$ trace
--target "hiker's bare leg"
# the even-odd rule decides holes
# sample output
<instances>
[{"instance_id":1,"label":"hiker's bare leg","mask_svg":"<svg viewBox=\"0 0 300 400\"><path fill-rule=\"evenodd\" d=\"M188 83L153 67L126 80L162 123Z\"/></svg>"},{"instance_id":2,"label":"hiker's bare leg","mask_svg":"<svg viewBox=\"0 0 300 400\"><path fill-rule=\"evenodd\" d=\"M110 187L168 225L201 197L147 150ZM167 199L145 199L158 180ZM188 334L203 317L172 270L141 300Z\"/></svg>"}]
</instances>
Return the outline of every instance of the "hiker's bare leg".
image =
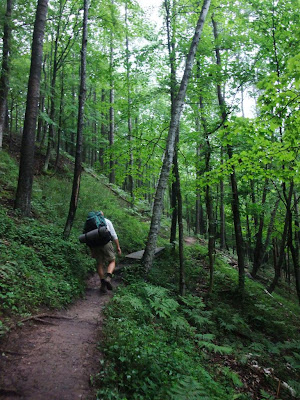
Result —
<instances>
[{"instance_id":1,"label":"hiker's bare leg","mask_svg":"<svg viewBox=\"0 0 300 400\"><path fill-rule=\"evenodd\" d=\"M110 261L108 266L106 275L105 276L105 280L107 289L112 290L113 288L112 284L111 283L112 275L116 265L115 260L111 260L113 261Z\"/></svg>"},{"instance_id":2,"label":"hiker's bare leg","mask_svg":"<svg viewBox=\"0 0 300 400\"><path fill-rule=\"evenodd\" d=\"M104 270L102 262L101 264L100 262L97 266L98 276L99 274L100 279L104 279Z\"/></svg>"}]
</instances>

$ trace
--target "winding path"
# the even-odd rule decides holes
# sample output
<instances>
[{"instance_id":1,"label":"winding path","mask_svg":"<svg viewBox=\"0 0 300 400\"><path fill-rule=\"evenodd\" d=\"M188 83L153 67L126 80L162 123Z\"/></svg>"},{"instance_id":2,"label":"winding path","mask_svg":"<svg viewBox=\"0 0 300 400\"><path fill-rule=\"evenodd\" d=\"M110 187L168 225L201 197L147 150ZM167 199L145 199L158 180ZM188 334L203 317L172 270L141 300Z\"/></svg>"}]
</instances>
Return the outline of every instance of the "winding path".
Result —
<instances>
[{"instance_id":1,"label":"winding path","mask_svg":"<svg viewBox=\"0 0 300 400\"><path fill-rule=\"evenodd\" d=\"M95 395L90 383L90 376L98 372L100 368L99 361L101 355L97 347L101 331L102 317L101 311L112 296L112 292L102 296L99 291L99 277L95 275L89 279L85 298L79 300L66 310L50 314L41 314L40 318L33 319L24 323L23 329L17 329L11 332L4 341L0 342L0 399L12 400L16 399L47 400L57 400L94 399Z\"/></svg>"}]
</instances>

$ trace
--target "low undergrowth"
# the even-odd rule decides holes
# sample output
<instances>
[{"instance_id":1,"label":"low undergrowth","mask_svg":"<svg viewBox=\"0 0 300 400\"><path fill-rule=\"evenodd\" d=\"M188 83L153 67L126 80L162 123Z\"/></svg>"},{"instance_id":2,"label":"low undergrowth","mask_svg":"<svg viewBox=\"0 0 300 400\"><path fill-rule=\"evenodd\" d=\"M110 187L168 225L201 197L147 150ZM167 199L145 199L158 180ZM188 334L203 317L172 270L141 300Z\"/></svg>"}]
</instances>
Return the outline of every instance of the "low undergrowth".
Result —
<instances>
[{"instance_id":1,"label":"low undergrowth","mask_svg":"<svg viewBox=\"0 0 300 400\"><path fill-rule=\"evenodd\" d=\"M32 218L21 218L18 212L13 209L18 176L18 166L15 160L3 150L0 154L0 264L0 336L6 332L12 320L36 311L41 307L60 308L70 303L85 291L85 281L89 273L95 270L94 261L89 255L85 246L79 243L78 237L82 230L88 211L102 209L107 217L111 219L120 238L120 243L124 253L139 250L143 246L147 231L147 226L128 214L125 207L120 207L118 198L98 180L87 174L82 175L80 195L76 216L69 240L63 240L63 231L68 212L72 181L72 173L69 162L64 165L62 159L59 171L54 175L50 173L45 175L39 174L35 175L32 196Z\"/></svg>"},{"instance_id":2,"label":"low undergrowth","mask_svg":"<svg viewBox=\"0 0 300 400\"><path fill-rule=\"evenodd\" d=\"M99 374L95 378L95 383L98 388L97 398L103 400L149 399L153 400L182 399L189 400L276 399L286 400L296 398L300 395L299 378L299 358L300 338L299 308L295 303L284 301L277 295L272 297L266 294L262 285L247 279L245 297L242 302L237 293L237 272L219 257L216 260L215 282L213 294L208 297L204 289L208 273L205 267L206 249L197 245L186 249L185 259L187 294L181 298L177 293L178 274L176 268L176 256L168 249L160 261L155 263L146 284L138 266L127 267L124 276L125 286L119 290L106 310L106 319L101 347L104 357Z\"/></svg>"}]
</instances>

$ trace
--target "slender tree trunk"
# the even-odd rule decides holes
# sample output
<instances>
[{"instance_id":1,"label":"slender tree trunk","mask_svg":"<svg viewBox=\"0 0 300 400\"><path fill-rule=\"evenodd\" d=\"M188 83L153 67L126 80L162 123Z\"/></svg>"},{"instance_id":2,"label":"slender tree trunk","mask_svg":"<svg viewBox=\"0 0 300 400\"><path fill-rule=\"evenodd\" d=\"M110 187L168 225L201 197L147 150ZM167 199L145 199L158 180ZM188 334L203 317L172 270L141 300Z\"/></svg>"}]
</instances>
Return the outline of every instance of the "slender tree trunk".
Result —
<instances>
[{"instance_id":1,"label":"slender tree trunk","mask_svg":"<svg viewBox=\"0 0 300 400\"><path fill-rule=\"evenodd\" d=\"M167 37L168 49L170 68L170 86L171 108L171 114L173 109L176 93L176 88L177 84L176 79L175 48L175 38L174 33L176 22L176 17L175 6L177 2L173 1L173 8L169 0L164 0L164 5L166 13L166 19ZM172 213L171 222L170 239L170 243L174 244L176 240L176 234L178 218L177 196L178 192L176 169L176 164L178 167L177 156L178 152L176 150L174 153L173 166L172 170L173 178L171 188L171 205ZM175 135L178 136L179 132ZM177 144L175 144L176 149Z\"/></svg>"},{"instance_id":2,"label":"slender tree trunk","mask_svg":"<svg viewBox=\"0 0 300 400\"><path fill-rule=\"evenodd\" d=\"M104 155L105 151L104 144L105 139L107 139L107 134L106 123L106 115L105 111L102 111L101 114L101 140L99 150L99 160L102 172L104 168ZM101 102L103 109L105 105L105 100L106 96L105 93L105 89L102 89L101 96Z\"/></svg>"},{"instance_id":3,"label":"slender tree trunk","mask_svg":"<svg viewBox=\"0 0 300 400\"><path fill-rule=\"evenodd\" d=\"M204 213L202 204L201 193L201 189L198 184L203 174L203 168L200 167L201 163L200 159L202 150L202 145L198 142L196 150L196 184L197 182L196 191L196 216L195 229L195 233L203 235L205 232ZM195 119L196 130L199 134L199 139L200 137L201 125L200 120L200 116L198 112ZM197 80L201 81L200 80L200 63L201 62L197 61Z\"/></svg>"},{"instance_id":4,"label":"slender tree trunk","mask_svg":"<svg viewBox=\"0 0 300 400\"><path fill-rule=\"evenodd\" d=\"M173 167L172 171L173 177L171 189L171 206L172 214L171 223L170 238L170 242L171 244L175 244L176 238L177 222L178 218L177 205L177 193L178 191L177 186L177 182L176 178L174 164L178 161L174 159L173 163Z\"/></svg>"},{"instance_id":5,"label":"slender tree trunk","mask_svg":"<svg viewBox=\"0 0 300 400\"><path fill-rule=\"evenodd\" d=\"M31 208L31 199L33 179L34 169L35 131L36 127L38 108L38 104L40 92L40 84L43 49L43 42L47 11L48 7L48 0L38 0L33 36L31 62L27 96L26 110L21 148L21 153L18 184L15 203L15 207L21 210L23 216L30 216Z\"/></svg>"},{"instance_id":6,"label":"slender tree trunk","mask_svg":"<svg viewBox=\"0 0 300 400\"><path fill-rule=\"evenodd\" d=\"M45 55L42 67L43 76L44 86L44 93L40 94L39 109L38 125L36 138L37 142L41 144L42 142L44 127L45 123L41 115L44 111L45 107L45 95L47 88L47 80L46 65L47 55Z\"/></svg>"},{"instance_id":7,"label":"slender tree trunk","mask_svg":"<svg viewBox=\"0 0 300 400\"><path fill-rule=\"evenodd\" d=\"M232 209L234 221L235 238L236 242L237 252L238 257L239 279L239 288L242 294L244 290L245 276L245 272L244 249L244 242L242 233L242 229L240 216L239 197L236 176L234 168L230 176L231 185L232 193ZM232 148L228 144L227 149L229 159L233 158L232 157Z\"/></svg>"},{"instance_id":8,"label":"slender tree trunk","mask_svg":"<svg viewBox=\"0 0 300 400\"><path fill-rule=\"evenodd\" d=\"M215 240L215 229L213 217L213 206L211 192L210 187L208 184L206 187L206 205L208 221L208 247L209 269L210 273L209 288L209 293L211 293L213 289L214 267L214 262ZM209 166L210 154L206 156L206 160L207 168L209 168ZM208 144L209 148L208 153L210 153L210 145Z\"/></svg>"},{"instance_id":9,"label":"slender tree trunk","mask_svg":"<svg viewBox=\"0 0 300 400\"><path fill-rule=\"evenodd\" d=\"M278 198L276 202L272 211L268 228L267 233L267 234L263 249L262 259L261 263L263 263L267 255L267 250L271 241L271 237L273 230L274 225L277 211L279 205L280 199Z\"/></svg>"},{"instance_id":10,"label":"slender tree trunk","mask_svg":"<svg viewBox=\"0 0 300 400\"><path fill-rule=\"evenodd\" d=\"M239 278L239 289L242 295L244 290L245 277L244 242L241 223L239 201L239 195L238 191L236 175L234 165L232 171L230 175L230 179L232 192L232 210L234 222L235 235L237 251L238 258ZM222 118L225 122L226 116L225 101L221 91L221 87L218 83L217 88L218 99L222 115ZM218 45L216 45L216 57L217 65L221 68L221 57L220 50ZM212 19L213 29L215 41L217 42L218 36L217 24L213 17ZM227 147L227 152L229 159L232 159L233 153L232 146L228 144Z\"/></svg>"},{"instance_id":11,"label":"slender tree trunk","mask_svg":"<svg viewBox=\"0 0 300 400\"><path fill-rule=\"evenodd\" d=\"M299 228L299 216L297 198L296 193L294 193L294 199L295 221L295 234L294 232L295 238L294 240L295 244L293 250L291 249L294 267L295 280L296 286L296 290L298 298L299 304L300 302L300 276L299 255L299 237L300 233ZM290 230L292 229L292 224L289 225L291 225Z\"/></svg>"},{"instance_id":12,"label":"slender tree trunk","mask_svg":"<svg viewBox=\"0 0 300 400\"><path fill-rule=\"evenodd\" d=\"M284 261L285 249L289 231L289 226L290 210L293 191L293 182L290 187L290 190L288 196L286 196L285 191L286 193L285 184L283 184L283 190L286 202L285 207L286 205L286 213L284 226L281 243L280 248L279 256L278 260L274 266L275 268L275 274L273 280L268 289L267 289L269 293L272 293L277 285L280 279L281 275L281 269Z\"/></svg>"},{"instance_id":13,"label":"slender tree trunk","mask_svg":"<svg viewBox=\"0 0 300 400\"><path fill-rule=\"evenodd\" d=\"M208 248L209 268L210 272L209 289L209 293L211 293L213 289L214 265L215 238L215 229L213 215L213 205L211 193L211 189L209 184L207 184L205 190L205 194L206 208L208 223ZM207 131L207 123L206 119L203 114L204 108L203 99L201 95L199 103L200 104L201 118L204 134L205 145L204 149L205 167L205 171L207 174L210 170L211 148L209 139Z\"/></svg>"},{"instance_id":14,"label":"slender tree trunk","mask_svg":"<svg viewBox=\"0 0 300 400\"><path fill-rule=\"evenodd\" d=\"M199 180L201 176L201 172L199 167L199 163L201 151L201 146L197 146L196 155L196 185L197 183L196 190L196 202L195 223L195 233L196 235L200 234L201 230L201 221L200 223L201 217L201 211L202 213L201 206L202 208L201 201L201 190L198 184ZM197 132L200 132L200 127L199 118L197 118L196 121L196 126Z\"/></svg>"},{"instance_id":15,"label":"slender tree trunk","mask_svg":"<svg viewBox=\"0 0 300 400\"><path fill-rule=\"evenodd\" d=\"M184 258L184 244L183 225L182 198L180 182L180 178L178 166L177 146L175 150L174 161L174 166L176 182L177 194L178 216L178 220L179 242L179 266L180 264L179 271L179 292L181 296L185 296L186 286L185 281Z\"/></svg>"},{"instance_id":16,"label":"slender tree trunk","mask_svg":"<svg viewBox=\"0 0 300 400\"><path fill-rule=\"evenodd\" d=\"M150 229L146 247L143 258L143 262L147 272L151 268L155 252L157 237L160 227L160 221L162 212L164 195L174 155L174 147L176 135L180 120L182 110L184 103L187 87L191 73L196 51L199 43L205 20L210 4L210 0L205 0L198 20L195 32L189 52L187 57L185 69L178 93L176 98L172 112L171 119L164 158L159 180L156 191Z\"/></svg>"},{"instance_id":17,"label":"slender tree trunk","mask_svg":"<svg viewBox=\"0 0 300 400\"><path fill-rule=\"evenodd\" d=\"M130 75L130 63L129 59L130 55L129 47L128 26L128 3L126 0L125 11L125 15L126 37L126 55L127 89L127 93L128 115L128 130L129 152L129 166L128 177L127 175L128 181L129 187L128 187L131 197L131 204L133 208L134 202L134 186L133 171L134 163L132 147L132 129L131 106L131 98Z\"/></svg>"},{"instance_id":18,"label":"slender tree trunk","mask_svg":"<svg viewBox=\"0 0 300 400\"><path fill-rule=\"evenodd\" d=\"M253 206L254 205L256 205L257 201L256 202L255 189L254 181L252 179L250 182L251 192L251 196ZM254 217L254 221L255 229L257 232L259 223L258 221L258 218L255 212Z\"/></svg>"},{"instance_id":19,"label":"slender tree trunk","mask_svg":"<svg viewBox=\"0 0 300 400\"><path fill-rule=\"evenodd\" d=\"M63 4L61 0L60 1L60 5L59 16L57 25L56 30L56 35L54 45L54 49L53 66L51 83L50 90L50 119L51 121L49 125L48 142L46 156L44 166L44 172L47 172L51 156L51 151L53 147L54 143L55 130L54 125L55 121L56 109L55 95L56 89L56 80L59 67L58 62L58 47L60 38L61 22L62 15L63 9Z\"/></svg>"},{"instance_id":20,"label":"slender tree trunk","mask_svg":"<svg viewBox=\"0 0 300 400\"><path fill-rule=\"evenodd\" d=\"M256 242L254 251L253 268L251 274L254 278L256 277L258 270L260 267L262 262L263 250L263 243L262 239L263 235L264 219L264 211L262 211L259 220L258 230L256 236ZM264 206L266 201L267 195L268 183L268 179L266 179L265 182L263 191L262 202L262 209Z\"/></svg>"},{"instance_id":21,"label":"slender tree trunk","mask_svg":"<svg viewBox=\"0 0 300 400\"><path fill-rule=\"evenodd\" d=\"M81 167L82 147L83 137L84 115L84 109L86 94L86 64L87 44L88 22L88 16L89 0L84 0L83 30L82 38L81 59L81 72L80 87L79 96L78 115L77 132L76 151L74 171L73 184L68 217L65 226L63 235L65 239L69 238L76 212L79 196L80 185L82 166Z\"/></svg>"},{"instance_id":22,"label":"slender tree trunk","mask_svg":"<svg viewBox=\"0 0 300 400\"><path fill-rule=\"evenodd\" d=\"M61 139L62 127L62 120L64 104L64 70L62 70L61 75L61 87L60 100L59 119L59 124L57 134L57 142L56 157L54 169L56 173L59 164L60 154Z\"/></svg>"},{"instance_id":23,"label":"slender tree trunk","mask_svg":"<svg viewBox=\"0 0 300 400\"><path fill-rule=\"evenodd\" d=\"M110 167L109 182L111 183L115 183L115 164L114 157L112 149L114 144L114 129L115 131L114 122L114 89L115 88L111 87L110 92L110 104L111 104L109 112L110 120L109 142L110 150ZM113 86L113 81L112 84Z\"/></svg>"},{"instance_id":24,"label":"slender tree trunk","mask_svg":"<svg viewBox=\"0 0 300 400\"><path fill-rule=\"evenodd\" d=\"M11 49L10 43L11 35L11 17L13 5L13 0L7 0L6 4L6 12L4 22L3 39L2 62L2 66L0 78L0 152L2 149L3 139L3 135L5 128L5 117L7 106L7 100L9 88L10 63L9 61Z\"/></svg>"},{"instance_id":25,"label":"slender tree trunk","mask_svg":"<svg viewBox=\"0 0 300 400\"><path fill-rule=\"evenodd\" d=\"M226 232L225 215L224 200L225 196L224 191L224 182L222 178L220 180L220 248L225 250L226 246ZM221 147L221 166L223 163L223 147Z\"/></svg>"}]
</instances>

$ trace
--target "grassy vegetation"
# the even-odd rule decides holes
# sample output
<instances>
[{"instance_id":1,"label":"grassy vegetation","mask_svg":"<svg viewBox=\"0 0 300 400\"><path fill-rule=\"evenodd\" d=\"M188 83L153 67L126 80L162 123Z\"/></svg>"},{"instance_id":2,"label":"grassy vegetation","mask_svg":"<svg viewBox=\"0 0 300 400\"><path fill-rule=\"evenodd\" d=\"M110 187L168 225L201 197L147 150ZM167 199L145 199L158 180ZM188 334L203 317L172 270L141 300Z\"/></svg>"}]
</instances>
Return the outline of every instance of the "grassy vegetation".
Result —
<instances>
[{"instance_id":1,"label":"grassy vegetation","mask_svg":"<svg viewBox=\"0 0 300 400\"><path fill-rule=\"evenodd\" d=\"M187 293L184 297L178 296L178 254L168 246L162 256L157 259L146 281L138 265L124 267L123 284L105 310L105 324L100 345L103 356L98 374L93 379L99 400L206 400L292 399L291 392L278 383L278 379L294 389L296 398L300 396L299 373L300 369L299 306L284 283L271 298L260 283L247 279L245 298L242 303L236 292L238 272L228 265L222 254L216 256L214 292L207 298L207 248L198 244L185 248L185 262ZM34 181L32 218L22 219L12 208L18 173L17 163L3 150L0 154L0 184L1 194L0 229L0 333L4 334L11 319L34 312L41 307L59 308L68 304L84 292L85 278L94 268L94 263L78 240L87 212L93 209L102 209L107 217L111 219L119 235L123 254L143 248L148 231L148 224L142 221L149 210L143 205L143 217L124 200L115 195L102 177L94 177L87 173L83 173L79 204L71 236L67 242L61 238L68 210L71 187L72 172L66 163L56 175L37 175Z\"/></svg>"}]
</instances>

